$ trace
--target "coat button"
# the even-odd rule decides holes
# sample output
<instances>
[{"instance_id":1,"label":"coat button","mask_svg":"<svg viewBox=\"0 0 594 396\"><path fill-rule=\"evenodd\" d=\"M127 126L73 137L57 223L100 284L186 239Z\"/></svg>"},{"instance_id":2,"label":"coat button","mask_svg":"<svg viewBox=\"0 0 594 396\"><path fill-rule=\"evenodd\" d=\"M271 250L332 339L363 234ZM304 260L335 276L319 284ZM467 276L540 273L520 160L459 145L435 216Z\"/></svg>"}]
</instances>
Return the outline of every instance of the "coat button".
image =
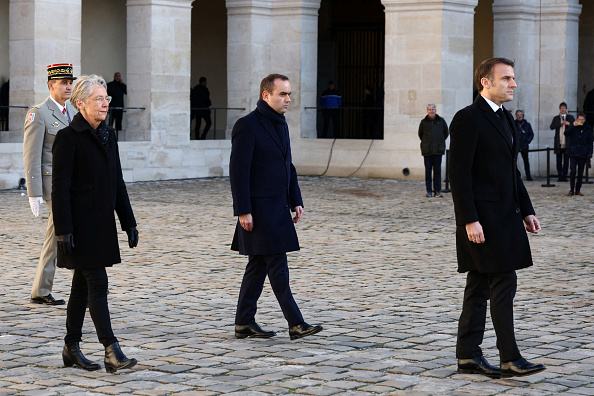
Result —
<instances>
[{"instance_id":1,"label":"coat button","mask_svg":"<svg viewBox=\"0 0 594 396\"><path fill-rule=\"evenodd\" d=\"M520 209L518 208L516 208L515 212L519 214L520 213Z\"/></svg>"}]
</instances>

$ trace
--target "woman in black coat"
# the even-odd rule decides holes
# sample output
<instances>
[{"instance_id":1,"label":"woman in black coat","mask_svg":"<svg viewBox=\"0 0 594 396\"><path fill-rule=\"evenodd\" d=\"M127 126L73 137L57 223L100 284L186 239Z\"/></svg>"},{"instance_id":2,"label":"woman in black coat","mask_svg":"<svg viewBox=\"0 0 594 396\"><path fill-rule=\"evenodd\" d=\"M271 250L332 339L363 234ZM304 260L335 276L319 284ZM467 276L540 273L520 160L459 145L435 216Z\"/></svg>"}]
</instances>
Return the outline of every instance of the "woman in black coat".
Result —
<instances>
[{"instance_id":1,"label":"woman in black coat","mask_svg":"<svg viewBox=\"0 0 594 396\"><path fill-rule=\"evenodd\" d=\"M65 366L74 366L89 370L97 370L101 366L85 358L79 346L82 336L82 329L87 303L99 340L105 347L105 369L110 372L134 366L137 361L126 357L120 349L117 338L113 334L107 301L108 283L106 268L121 262L119 250L114 212L118 215L122 229L127 232L130 249L138 244L138 234L135 220L123 179L115 131L104 123L111 98L107 96L105 79L96 75L80 77L74 86L70 102L80 110L73 118L71 124L57 133L53 148L52 202L58 247L58 267L74 270L70 297L68 302L65 344L62 355Z\"/></svg>"}]
</instances>

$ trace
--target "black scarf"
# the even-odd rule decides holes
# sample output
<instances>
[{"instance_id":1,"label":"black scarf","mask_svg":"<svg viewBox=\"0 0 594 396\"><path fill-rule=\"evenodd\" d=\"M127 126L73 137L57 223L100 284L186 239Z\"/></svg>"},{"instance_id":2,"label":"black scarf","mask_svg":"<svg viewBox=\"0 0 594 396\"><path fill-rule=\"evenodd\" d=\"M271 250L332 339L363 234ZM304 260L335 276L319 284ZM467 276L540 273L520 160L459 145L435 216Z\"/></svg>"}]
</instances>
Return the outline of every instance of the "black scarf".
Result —
<instances>
[{"instance_id":1,"label":"black scarf","mask_svg":"<svg viewBox=\"0 0 594 396\"><path fill-rule=\"evenodd\" d=\"M284 152L286 151L287 142L288 138L288 127L285 119L284 114L280 114L273 109L263 100L259 99L257 103L257 108L258 112L271 121L277 133L279 138Z\"/></svg>"}]
</instances>

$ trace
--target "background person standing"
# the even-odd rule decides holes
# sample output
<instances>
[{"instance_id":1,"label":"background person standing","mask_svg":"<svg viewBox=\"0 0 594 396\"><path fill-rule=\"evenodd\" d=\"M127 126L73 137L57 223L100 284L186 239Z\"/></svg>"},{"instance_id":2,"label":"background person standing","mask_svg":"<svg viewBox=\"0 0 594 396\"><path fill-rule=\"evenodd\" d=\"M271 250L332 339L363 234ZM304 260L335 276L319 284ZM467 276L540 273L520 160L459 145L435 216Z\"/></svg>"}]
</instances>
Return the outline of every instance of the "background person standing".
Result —
<instances>
[{"instance_id":1,"label":"background person standing","mask_svg":"<svg viewBox=\"0 0 594 396\"><path fill-rule=\"evenodd\" d=\"M575 120L573 116L567 113L567 104L563 101L559 106L559 115L554 117L550 126L550 130L555 130L554 141L554 152L556 155L556 167L557 169L558 181L567 181L567 176L569 165L569 158L566 152L566 138L564 133L566 128L571 125L572 125Z\"/></svg>"},{"instance_id":2,"label":"background person standing","mask_svg":"<svg viewBox=\"0 0 594 396\"><path fill-rule=\"evenodd\" d=\"M205 140L212 123L211 118L211 110L207 108L211 106L210 93L207 87L207 81L206 77L200 77L199 82L191 91L191 114L196 118L195 131L195 139ZM204 130L200 134L201 122L203 118L205 122Z\"/></svg>"},{"instance_id":3,"label":"background person standing","mask_svg":"<svg viewBox=\"0 0 594 396\"><path fill-rule=\"evenodd\" d=\"M593 134L591 126L586 123L586 114L580 113L574 123L564 132L568 142L567 153L570 160L570 190L568 196L578 195L583 196L581 191L584 169L588 160L592 157L593 149ZM576 181L576 169L577 171L577 184Z\"/></svg>"},{"instance_id":4,"label":"background person standing","mask_svg":"<svg viewBox=\"0 0 594 396\"><path fill-rule=\"evenodd\" d=\"M430 102L427 106L427 116L420 122L418 134L421 141L420 145L422 154L424 158L426 187L427 197L431 197L433 191L433 195L437 197L442 197L441 190L441 167L442 157L445 152L446 146L445 142L449 133L446 121L436 113L436 105Z\"/></svg>"},{"instance_id":5,"label":"background person standing","mask_svg":"<svg viewBox=\"0 0 594 396\"><path fill-rule=\"evenodd\" d=\"M109 127L115 127L117 138L119 130L122 130L123 109L114 109L114 107L124 107L124 95L127 95L127 86L122 80L120 71L113 74L115 79L107 84L107 94L112 97L110 104Z\"/></svg>"},{"instance_id":6,"label":"background person standing","mask_svg":"<svg viewBox=\"0 0 594 396\"><path fill-rule=\"evenodd\" d=\"M520 144L520 151L524 164L525 173L527 181L532 181L529 160L529 145L534 138L534 134L531 126L529 122L524 119L524 110L517 110L515 114L517 118L514 120L514 124L516 131Z\"/></svg>"},{"instance_id":7,"label":"background person standing","mask_svg":"<svg viewBox=\"0 0 594 396\"><path fill-rule=\"evenodd\" d=\"M46 233L31 293L31 303L54 305L62 305L66 302L61 299L56 300L51 294L56 266L57 248L54 230L54 219L51 200L52 184L52 148L57 132L68 125L77 111L68 101L71 95L73 81L74 81L72 64L53 64L47 66L48 84L50 95L44 102L29 109L26 116L24 126L23 156L28 195L31 209L36 218L40 213L40 205L45 200L48 206L49 212Z\"/></svg>"}]
</instances>

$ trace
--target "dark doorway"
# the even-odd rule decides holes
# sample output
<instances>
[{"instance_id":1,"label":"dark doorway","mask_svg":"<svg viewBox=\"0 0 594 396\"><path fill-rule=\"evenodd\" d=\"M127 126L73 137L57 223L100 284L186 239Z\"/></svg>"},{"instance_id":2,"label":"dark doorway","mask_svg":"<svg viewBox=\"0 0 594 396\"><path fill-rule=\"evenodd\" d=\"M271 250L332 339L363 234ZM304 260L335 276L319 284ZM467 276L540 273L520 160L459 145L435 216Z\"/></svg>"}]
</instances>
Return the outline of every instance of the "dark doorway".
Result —
<instances>
[{"instance_id":1,"label":"dark doorway","mask_svg":"<svg viewBox=\"0 0 594 396\"><path fill-rule=\"evenodd\" d=\"M384 8L380 0L322 0L319 15L318 56L318 110L317 124L318 138L383 139L383 94L385 26ZM338 109L322 109L324 102L320 103L321 96L328 88L330 80L336 85L334 95L341 96L342 102Z\"/></svg>"}]
</instances>

